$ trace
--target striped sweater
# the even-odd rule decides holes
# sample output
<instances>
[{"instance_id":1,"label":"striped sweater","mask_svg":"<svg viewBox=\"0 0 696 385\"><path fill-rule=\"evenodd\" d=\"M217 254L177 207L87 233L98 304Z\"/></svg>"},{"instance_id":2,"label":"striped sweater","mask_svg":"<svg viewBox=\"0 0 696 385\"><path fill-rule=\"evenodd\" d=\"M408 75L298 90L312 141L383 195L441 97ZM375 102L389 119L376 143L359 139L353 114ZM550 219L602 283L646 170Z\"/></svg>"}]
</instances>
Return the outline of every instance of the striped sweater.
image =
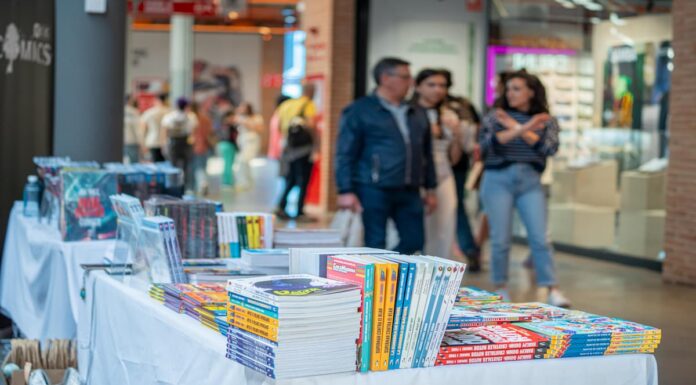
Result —
<instances>
[{"instance_id":1,"label":"striped sweater","mask_svg":"<svg viewBox=\"0 0 696 385\"><path fill-rule=\"evenodd\" d=\"M514 139L506 144L500 144L495 134L506 129L496 119L494 109L483 118L479 139L482 158L486 169L501 169L515 163L530 163L538 172L543 172L546 166L546 158L553 155L557 152L559 144L559 127L556 119L551 119L543 130L536 133L541 137L535 145L531 146L520 137ZM513 110L508 110L507 113L520 124L524 124L530 120L532 116Z\"/></svg>"}]
</instances>

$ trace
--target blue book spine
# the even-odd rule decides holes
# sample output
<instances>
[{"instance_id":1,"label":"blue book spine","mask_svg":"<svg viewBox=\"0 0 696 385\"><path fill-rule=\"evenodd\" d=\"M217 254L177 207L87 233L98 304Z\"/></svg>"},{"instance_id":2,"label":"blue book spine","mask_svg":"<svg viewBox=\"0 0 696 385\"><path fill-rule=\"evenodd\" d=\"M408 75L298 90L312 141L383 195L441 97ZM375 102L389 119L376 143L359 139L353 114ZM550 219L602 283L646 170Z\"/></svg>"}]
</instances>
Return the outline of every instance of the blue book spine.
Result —
<instances>
[{"instance_id":1,"label":"blue book spine","mask_svg":"<svg viewBox=\"0 0 696 385\"><path fill-rule=\"evenodd\" d=\"M256 362L242 355L236 354L232 354L228 352L226 355L226 357L241 364L242 365L254 370L274 379L275 379L275 374L273 369Z\"/></svg>"},{"instance_id":2,"label":"blue book spine","mask_svg":"<svg viewBox=\"0 0 696 385\"><path fill-rule=\"evenodd\" d=\"M449 285L450 279L456 272L444 273L437 300L436 298L436 304L432 319L427 332L425 342L426 343L420 357L421 366L424 366L429 353L435 348L433 345L435 341L433 341L436 334L435 332L437 328L441 311ZM437 341L438 346L441 341Z\"/></svg>"},{"instance_id":3,"label":"blue book spine","mask_svg":"<svg viewBox=\"0 0 696 385\"><path fill-rule=\"evenodd\" d=\"M395 303L394 320L392 331L392 337L390 346L390 350L388 368L391 369L395 367L396 354L403 311L404 295L406 283L408 276L409 263L399 263L399 270L397 294Z\"/></svg>"},{"instance_id":4,"label":"blue book spine","mask_svg":"<svg viewBox=\"0 0 696 385\"><path fill-rule=\"evenodd\" d=\"M414 368L421 367L422 363L421 358L427 344L426 339L430 325L432 321L434 310L441 286L443 280L444 270L442 265L436 264L435 269L433 283L431 286L427 309L425 314L423 323L419 332L414 359L412 366Z\"/></svg>"},{"instance_id":5,"label":"blue book spine","mask_svg":"<svg viewBox=\"0 0 696 385\"><path fill-rule=\"evenodd\" d=\"M374 288L374 264L367 264L365 267L365 277L363 301L363 317L362 340L360 368L361 372L369 372L370 362L372 327Z\"/></svg>"},{"instance_id":6,"label":"blue book spine","mask_svg":"<svg viewBox=\"0 0 696 385\"><path fill-rule=\"evenodd\" d=\"M393 367L390 365L389 369L396 369L400 368L401 359L405 340L407 321L409 316L415 278L416 278L416 263L408 263L408 274L404 294L403 306L400 323L397 341L396 354Z\"/></svg>"},{"instance_id":7,"label":"blue book spine","mask_svg":"<svg viewBox=\"0 0 696 385\"><path fill-rule=\"evenodd\" d=\"M228 292L228 296L231 302L233 300L246 305L253 305L253 308L249 307L250 310L258 311L257 308L266 310L262 313L271 317L278 318L278 307L264 302L253 299L243 295L232 292Z\"/></svg>"}]
</instances>

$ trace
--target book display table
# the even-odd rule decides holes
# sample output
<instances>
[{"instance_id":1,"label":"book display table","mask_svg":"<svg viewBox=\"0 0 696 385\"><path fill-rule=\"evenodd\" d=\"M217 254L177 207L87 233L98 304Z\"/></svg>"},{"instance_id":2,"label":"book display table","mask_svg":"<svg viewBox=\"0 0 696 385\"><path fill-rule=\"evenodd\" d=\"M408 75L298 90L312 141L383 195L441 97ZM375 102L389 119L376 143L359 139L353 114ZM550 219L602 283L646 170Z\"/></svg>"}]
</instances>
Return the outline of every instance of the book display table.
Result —
<instances>
[{"instance_id":1,"label":"book display table","mask_svg":"<svg viewBox=\"0 0 696 385\"><path fill-rule=\"evenodd\" d=\"M128 285L101 272L90 274L87 284L87 300L81 303L78 333L80 374L85 382L92 384L235 384L288 384L297 385L322 384L345 385L400 384L546 384L615 384L656 385L658 381L657 365L654 356L641 354L522 361L502 363L493 363L396 370L382 372L348 373L274 381L225 358L226 338L184 314L177 314L148 296L146 284L133 281Z\"/></svg>"},{"instance_id":2,"label":"book display table","mask_svg":"<svg viewBox=\"0 0 696 385\"><path fill-rule=\"evenodd\" d=\"M8 224L4 247L0 280L0 307L15 323L27 338L36 339L59 338L75 338L78 318L78 304L82 301L80 297L83 275L81 264L101 263L106 252L114 246L112 241L63 242L57 226L41 223L35 218L27 218L22 215L22 203L17 201L11 212Z\"/></svg>"}]
</instances>

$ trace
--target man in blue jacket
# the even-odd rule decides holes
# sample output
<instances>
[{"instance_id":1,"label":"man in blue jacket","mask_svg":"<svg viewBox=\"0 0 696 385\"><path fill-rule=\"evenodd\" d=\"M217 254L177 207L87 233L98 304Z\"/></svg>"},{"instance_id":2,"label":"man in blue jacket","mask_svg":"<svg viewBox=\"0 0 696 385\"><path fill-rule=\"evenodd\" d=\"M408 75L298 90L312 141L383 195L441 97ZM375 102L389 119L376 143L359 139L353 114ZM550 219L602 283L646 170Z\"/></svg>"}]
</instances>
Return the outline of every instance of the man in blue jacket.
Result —
<instances>
[{"instance_id":1,"label":"man in blue jacket","mask_svg":"<svg viewBox=\"0 0 696 385\"><path fill-rule=\"evenodd\" d=\"M362 213L365 235L365 247L386 248L386 227L388 218L393 218L399 233L400 243L396 249L399 253L411 254L424 249L424 204L428 214L436 207L437 202L434 192L436 181L433 159L430 126L425 111L404 101L412 84L409 63L397 58L384 58L372 69L377 88L373 94L356 100L343 111L337 145L336 168L339 207ZM421 188L426 189L422 199Z\"/></svg>"}]
</instances>

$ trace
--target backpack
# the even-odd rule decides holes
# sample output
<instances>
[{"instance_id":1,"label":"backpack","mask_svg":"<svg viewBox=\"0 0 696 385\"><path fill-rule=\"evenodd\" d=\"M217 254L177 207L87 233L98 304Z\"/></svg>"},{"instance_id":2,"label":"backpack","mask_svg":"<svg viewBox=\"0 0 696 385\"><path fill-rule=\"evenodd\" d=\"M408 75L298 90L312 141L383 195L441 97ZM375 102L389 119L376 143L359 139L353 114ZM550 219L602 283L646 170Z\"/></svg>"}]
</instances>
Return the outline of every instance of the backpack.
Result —
<instances>
[{"instance_id":1,"label":"backpack","mask_svg":"<svg viewBox=\"0 0 696 385\"><path fill-rule=\"evenodd\" d=\"M305 113L306 108L309 101L303 105L303 106L298 118L303 118L301 119L293 118L288 128L287 143L287 147L292 149L304 147L312 145L314 140L311 130L306 124Z\"/></svg>"}]
</instances>

